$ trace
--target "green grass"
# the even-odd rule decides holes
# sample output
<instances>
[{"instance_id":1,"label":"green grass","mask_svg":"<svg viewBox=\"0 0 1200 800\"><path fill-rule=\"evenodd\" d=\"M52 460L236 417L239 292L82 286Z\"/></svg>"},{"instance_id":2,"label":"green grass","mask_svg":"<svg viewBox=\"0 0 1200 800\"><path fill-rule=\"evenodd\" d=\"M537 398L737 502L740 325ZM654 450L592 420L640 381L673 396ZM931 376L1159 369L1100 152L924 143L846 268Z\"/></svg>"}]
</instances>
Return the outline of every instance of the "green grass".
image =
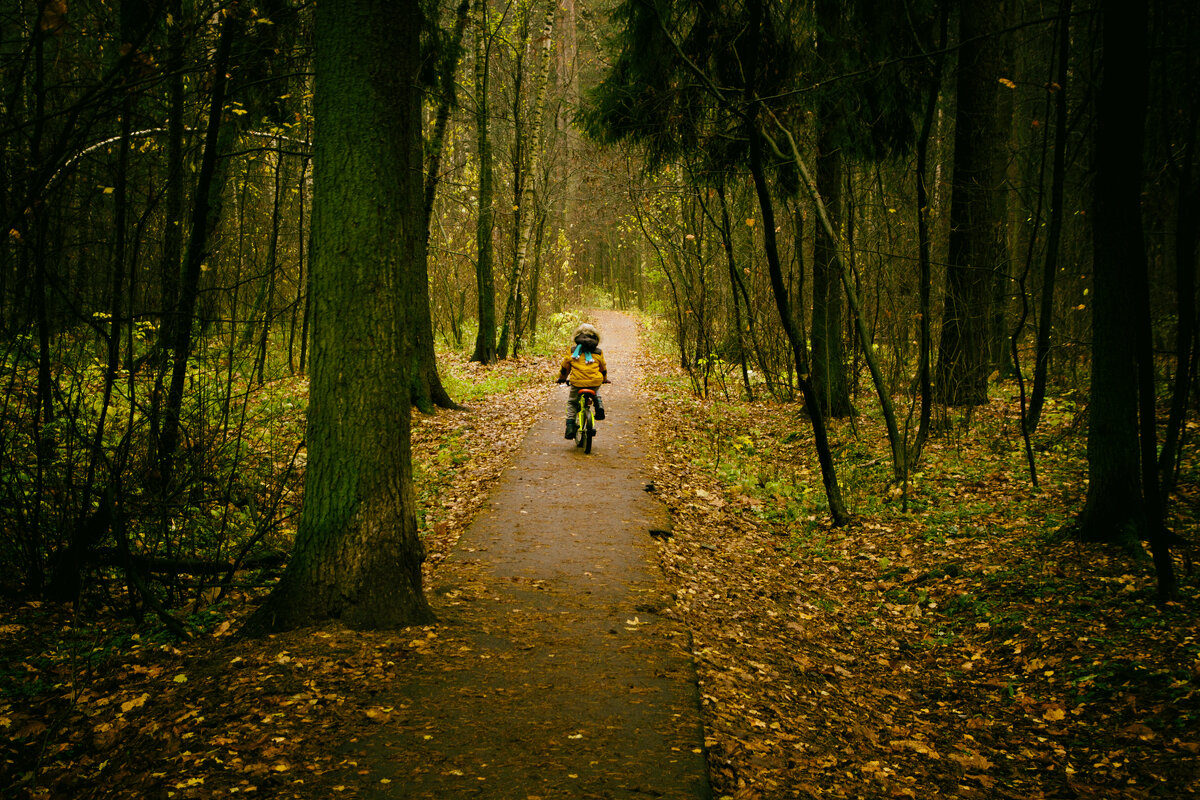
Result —
<instances>
[{"instance_id":1,"label":"green grass","mask_svg":"<svg viewBox=\"0 0 1200 800\"><path fill-rule=\"evenodd\" d=\"M455 401L469 403L497 394L506 393L532 385L536 380L535 376L498 369L481 368L476 371L469 371L464 363L444 360L439 365L443 385Z\"/></svg>"}]
</instances>

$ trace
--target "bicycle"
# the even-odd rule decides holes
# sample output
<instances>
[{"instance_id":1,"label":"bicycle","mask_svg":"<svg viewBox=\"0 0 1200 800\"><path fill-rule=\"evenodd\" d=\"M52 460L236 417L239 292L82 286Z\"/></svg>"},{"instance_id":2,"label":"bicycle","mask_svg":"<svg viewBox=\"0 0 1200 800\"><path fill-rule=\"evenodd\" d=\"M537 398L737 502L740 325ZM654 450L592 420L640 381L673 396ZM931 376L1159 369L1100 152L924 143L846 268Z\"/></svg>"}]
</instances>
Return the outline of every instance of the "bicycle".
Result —
<instances>
[{"instance_id":1,"label":"bicycle","mask_svg":"<svg viewBox=\"0 0 1200 800\"><path fill-rule=\"evenodd\" d=\"M598 388L590 388L580 387L578 392L579 406L574 419L574 426L575 430L574 439L577 447L583 448L585 454L591 454L592 440L596 433L595 424L596 418L595 409L598 405ZM556 383L569 383L564 379L559 379ZM611 383L605 379L604 383Z\"/></svg>"},{"instance_id":2,"label":"bicycle","mask_svg":"<svg viewBox=\"0 0 1200 800\"><path fill-rule=\"evenodd\" d=\"M593 438L596 432L593 406L596 395L596 389L579 388L579 410L576 416L576 423L575 446L583 448L586 455L591 453Z\"/></svg>"}]
</instances>

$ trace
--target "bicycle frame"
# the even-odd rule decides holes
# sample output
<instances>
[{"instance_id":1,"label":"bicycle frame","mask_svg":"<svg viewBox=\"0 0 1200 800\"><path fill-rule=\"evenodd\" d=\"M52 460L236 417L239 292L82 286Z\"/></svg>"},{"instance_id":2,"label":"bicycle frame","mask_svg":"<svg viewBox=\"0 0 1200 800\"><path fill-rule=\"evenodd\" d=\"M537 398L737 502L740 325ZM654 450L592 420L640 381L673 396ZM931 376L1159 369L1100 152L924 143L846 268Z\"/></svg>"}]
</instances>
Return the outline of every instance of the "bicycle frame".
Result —
<instances>
[{"instance_id":1,"label":"bicycle frame","mask_svg":"<svg viewBox=\"0 0 1200 800\"><path fill-rule=\"evenodd\" d=\"M576 415L576 447L583 447L585 454L591 454L592 440L595 434L594 405L594 399L596 395L596 390L587 388L580 388L578 393L579 401L579 410Z\"/></svg>"}]
</instances>

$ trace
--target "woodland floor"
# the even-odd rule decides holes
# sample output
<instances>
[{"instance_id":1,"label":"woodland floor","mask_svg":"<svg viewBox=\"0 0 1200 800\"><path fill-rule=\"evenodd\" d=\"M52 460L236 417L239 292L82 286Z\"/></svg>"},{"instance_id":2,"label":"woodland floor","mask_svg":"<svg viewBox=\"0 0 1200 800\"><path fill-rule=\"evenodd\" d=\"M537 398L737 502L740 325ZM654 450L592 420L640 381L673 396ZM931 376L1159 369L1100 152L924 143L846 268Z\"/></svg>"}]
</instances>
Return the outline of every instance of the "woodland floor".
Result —
<instances>
[{"instance_id":1,"label":"woodland floor","mask_svg":"<svg viewBox=\"0 0 1200 800\"><path fill-rule=\"evenodd\" d=\"M889 491L887 441L866 415L834 426L833 439L853 524L830 529L805 422L796 404L742 403L692 398L685 379L663 360L643 352L644 390L655 412L650 491L671 511L672 530L654 541L670 598L654 610L691 632L712 790L720 798L1177 798L1200 794L1200 578L1181 570L1181 600L1158 609L1149 566L1121 552L1064 540L1054 535L1083 502L1083 404L1057 398L1038 434L1039 490L1030 487L1010 402L1001 397L974 413L969 429L951 419L928 448L903 510L899 491ZM6 604L0 639L0 797L333 797L362 795L365 784L384 796L396 773L348 754L346 742L372 736L399 712L383 689L451 637L439 626L388 634L325 628L248 641L231 636L255 594L248 587L192 614L204 632L188 642L171 642L149 620L141 625L38 603ZM550 394L551 362L534 359L485 368L454 364L483 383L500 374L525 373L528 388L489 396L488 403L417 420L414 441L432 587L468 522L475 516ZM1200 499L1191 462L1188 482L1171 504L1173 528L1194 540Z\"/></svg>"}]
</instances>

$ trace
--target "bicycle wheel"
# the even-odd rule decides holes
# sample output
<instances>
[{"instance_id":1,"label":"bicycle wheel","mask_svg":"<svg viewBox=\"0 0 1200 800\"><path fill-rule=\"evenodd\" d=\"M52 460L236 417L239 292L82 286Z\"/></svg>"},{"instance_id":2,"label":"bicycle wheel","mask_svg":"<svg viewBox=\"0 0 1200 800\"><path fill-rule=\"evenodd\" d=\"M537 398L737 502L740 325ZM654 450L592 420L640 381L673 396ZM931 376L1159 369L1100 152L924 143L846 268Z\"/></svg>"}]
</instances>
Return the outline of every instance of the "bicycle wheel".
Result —
<instances>
[{"instance_id":1,"label":"bicycle wheel","mask_svg":"<svg viewBox=\"0 0 1200 800\"><path fill-rule=\"evenodd\" d=\"M586 435L586 427L587 419L586 412L581 399L581 408L576 417L575 447L584 447Z\"/></svg>"},{"instance_id":2,"label":"bicycle wheel","mask_svg":"<svg viewBox=\"0 0 1200 800\"><path fill-rule=\"evenodd\" d=\"M584 450L585 454L591 454L592 442L595 431L594 425L593 412L589 405L583 412L583 422L585 423L583 431L584 441Z\"/></svg>"}]
</instances>

